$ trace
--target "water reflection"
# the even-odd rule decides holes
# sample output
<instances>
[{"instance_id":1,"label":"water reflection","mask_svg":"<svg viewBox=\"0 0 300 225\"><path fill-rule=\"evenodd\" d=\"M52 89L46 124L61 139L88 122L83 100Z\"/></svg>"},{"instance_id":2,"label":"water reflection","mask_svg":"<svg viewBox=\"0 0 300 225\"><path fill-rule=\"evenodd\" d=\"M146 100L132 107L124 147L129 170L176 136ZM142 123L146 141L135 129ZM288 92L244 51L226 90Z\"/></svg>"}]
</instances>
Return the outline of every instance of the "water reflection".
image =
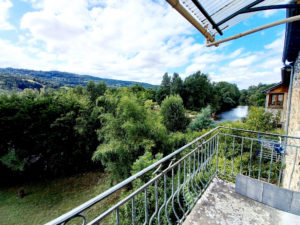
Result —
<instances>
[{"instance_id":1,"label":"water reflection","mask_svg":"<svg viewBox=\"0 0 300 225\"><path fill-rule=\"evenodd\" d=\"M248 114L248 106L237 106L237 107L232 109L228 111L226 111L217 115L217 122L230 121L235 121L241 119L242 117L246 117Z\"/></svg>"}]
</instances>

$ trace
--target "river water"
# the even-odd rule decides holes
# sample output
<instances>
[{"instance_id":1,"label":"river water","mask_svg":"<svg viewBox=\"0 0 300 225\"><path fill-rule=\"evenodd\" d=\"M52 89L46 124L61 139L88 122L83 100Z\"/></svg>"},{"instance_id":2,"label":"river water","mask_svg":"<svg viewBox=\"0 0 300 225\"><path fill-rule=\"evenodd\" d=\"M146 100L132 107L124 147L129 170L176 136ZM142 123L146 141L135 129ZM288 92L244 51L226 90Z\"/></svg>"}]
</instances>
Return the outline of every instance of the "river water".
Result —
<instances>
[{"instance_id":1,"label":"river water","mask_svg":"<svg viewBox=\"0 0 300 225\"><path fill-rule=\"evenodd\" d=\"M216 115L218 119L217 118L217 122L230 121L235 121L241 119L242 117L246 117L248 114L248 106L237 106L237 107L227 111L221 113Z\"/></svg>"}]
</instances>

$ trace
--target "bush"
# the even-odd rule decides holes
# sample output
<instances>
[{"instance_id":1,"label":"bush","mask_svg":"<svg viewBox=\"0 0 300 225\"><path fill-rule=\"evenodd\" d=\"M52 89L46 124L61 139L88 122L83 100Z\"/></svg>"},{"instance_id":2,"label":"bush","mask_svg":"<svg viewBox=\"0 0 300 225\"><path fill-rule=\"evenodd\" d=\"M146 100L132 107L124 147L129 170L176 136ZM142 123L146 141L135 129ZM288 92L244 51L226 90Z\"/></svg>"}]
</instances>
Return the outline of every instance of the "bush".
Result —
<instances>
[{"instance_id":1,"label":"bush","mask_svg":"<svg viewBox=\"0 0 300 225\"><path fill-rule=\"evenodd\" d=\"M78 95L71 89L67 91L59 91L52 93L39 94L38 92L30 90L26 90L19 94L14 94L10 96L0 96L0 177L15 180L15 176L19 176L21 180L46 177L67 175L91 169L96 165L92 163L91 158L93 152L99 144L95 130L100 126L97 114L93 114L93 109L86 95Z\"/></svg>"},{"instance_id":2,"label":"bush","mask_svg":"<svg viewBox=\"0 0 300 225\"><path fill-rule=\"evenodd\" d=\"M212 126L214 123L211 117L211 113L212 111L210 106L205 107L207 108L202 109L200 114L198 114L196 118L192 124L191 124L189 128L194 131L194 130L201 131L202 129L206 129Z\"/></svg>"},{"instance_id":3,"label":"bush","mask_svg":"<svg viewBox=\"0 0 300 225\"><path fill-rule=\"evenodd\" d=\"M129 176L131 172L131 166L136 159L147 151L154 155L159 152L162 153L166 153L165 150L169 150L167 143L168 139L166 130L161 121L161 115L153 109L145 107L143 101L135 95L123 89L120 93L112 96L109 92L98 101L105 102L106 106L102 109L104 113L100 116L103 126L98 132L99 136L99 139L103 139L103 143L99 145L93 156L93 160L99 160L106 166L106 170L111 173L111 180L118 180L123 179Z\"/></svg>"},{"instance_id":4,"label":"bush","mask_svg":"<svg viewBox=\"0 0 300 225\"><path fill-rule=\"evenodd\" d=\"M246 121L247 124L251 130L264 131L269 131L277 128L278 124L279 124L280 116L278 115L273 115L273 114L269 112L265 112L264 108L262 107L251 107L248 114L248 118Z\"/></svg>"},{"instance_id":5,"label":"bush","mask_svg":"<svg viewBox=\"0 0 300 225\"><path fill-rule=\"evenodd\" d=\"M189 123L189 119L185 116L185 111L181 97L177 95L173 96L172 96L165 98L166 99L162 102L161 109L161 113L163 117L163 122L167 128L169 130L174 132L179 131L184 131Z\"/></svg>"}]
</instances>

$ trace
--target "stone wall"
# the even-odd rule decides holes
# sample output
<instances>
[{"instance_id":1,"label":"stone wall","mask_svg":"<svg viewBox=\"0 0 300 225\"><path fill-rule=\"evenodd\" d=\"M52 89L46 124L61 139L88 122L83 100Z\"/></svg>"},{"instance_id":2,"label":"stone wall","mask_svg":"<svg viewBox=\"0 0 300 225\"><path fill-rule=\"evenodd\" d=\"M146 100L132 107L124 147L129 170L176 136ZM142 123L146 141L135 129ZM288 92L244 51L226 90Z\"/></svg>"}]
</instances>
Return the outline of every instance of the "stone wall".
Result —
<instances>
[{"instance_id":1,"label":"stone wall","mask_svg":"<svg viewBox=\"0 0 300 225\"><path fill-rule=\"evenodd\" d=\"M291 104L290 119L288 131L288 136L295 136L300 137L300 53L294 65L294 73L293 84ZM291 189L291 190L300 191L300 148L292 147L287 147L286 164L286 168L283 175L283 187ZM291 139L287 141L288 145L300 146L300 140ZM295 160L295 155L296 157L296 163Z\"/></svg>"}]
</instances>

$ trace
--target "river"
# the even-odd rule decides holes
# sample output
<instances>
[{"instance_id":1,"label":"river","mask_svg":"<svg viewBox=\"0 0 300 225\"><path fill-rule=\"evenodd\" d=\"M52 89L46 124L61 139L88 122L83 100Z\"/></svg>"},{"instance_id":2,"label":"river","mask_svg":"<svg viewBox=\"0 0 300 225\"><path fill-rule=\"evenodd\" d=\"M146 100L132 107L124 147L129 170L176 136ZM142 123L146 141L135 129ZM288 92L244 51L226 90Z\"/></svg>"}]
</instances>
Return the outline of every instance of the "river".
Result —
<instances>
[{"instance_id":1,"label":"river","mask_svg":"<svg viewBox=\"0 0 300 225\"><path fill-rule=\"evenodd\" d=\"M227 111L221 113L216 115L218 119L217 120L216 122L231 121L235 121L241 119L242 117L246 117L248 114L248 106L237 106L237 107Z\"/></svg>"}]
</instances>

